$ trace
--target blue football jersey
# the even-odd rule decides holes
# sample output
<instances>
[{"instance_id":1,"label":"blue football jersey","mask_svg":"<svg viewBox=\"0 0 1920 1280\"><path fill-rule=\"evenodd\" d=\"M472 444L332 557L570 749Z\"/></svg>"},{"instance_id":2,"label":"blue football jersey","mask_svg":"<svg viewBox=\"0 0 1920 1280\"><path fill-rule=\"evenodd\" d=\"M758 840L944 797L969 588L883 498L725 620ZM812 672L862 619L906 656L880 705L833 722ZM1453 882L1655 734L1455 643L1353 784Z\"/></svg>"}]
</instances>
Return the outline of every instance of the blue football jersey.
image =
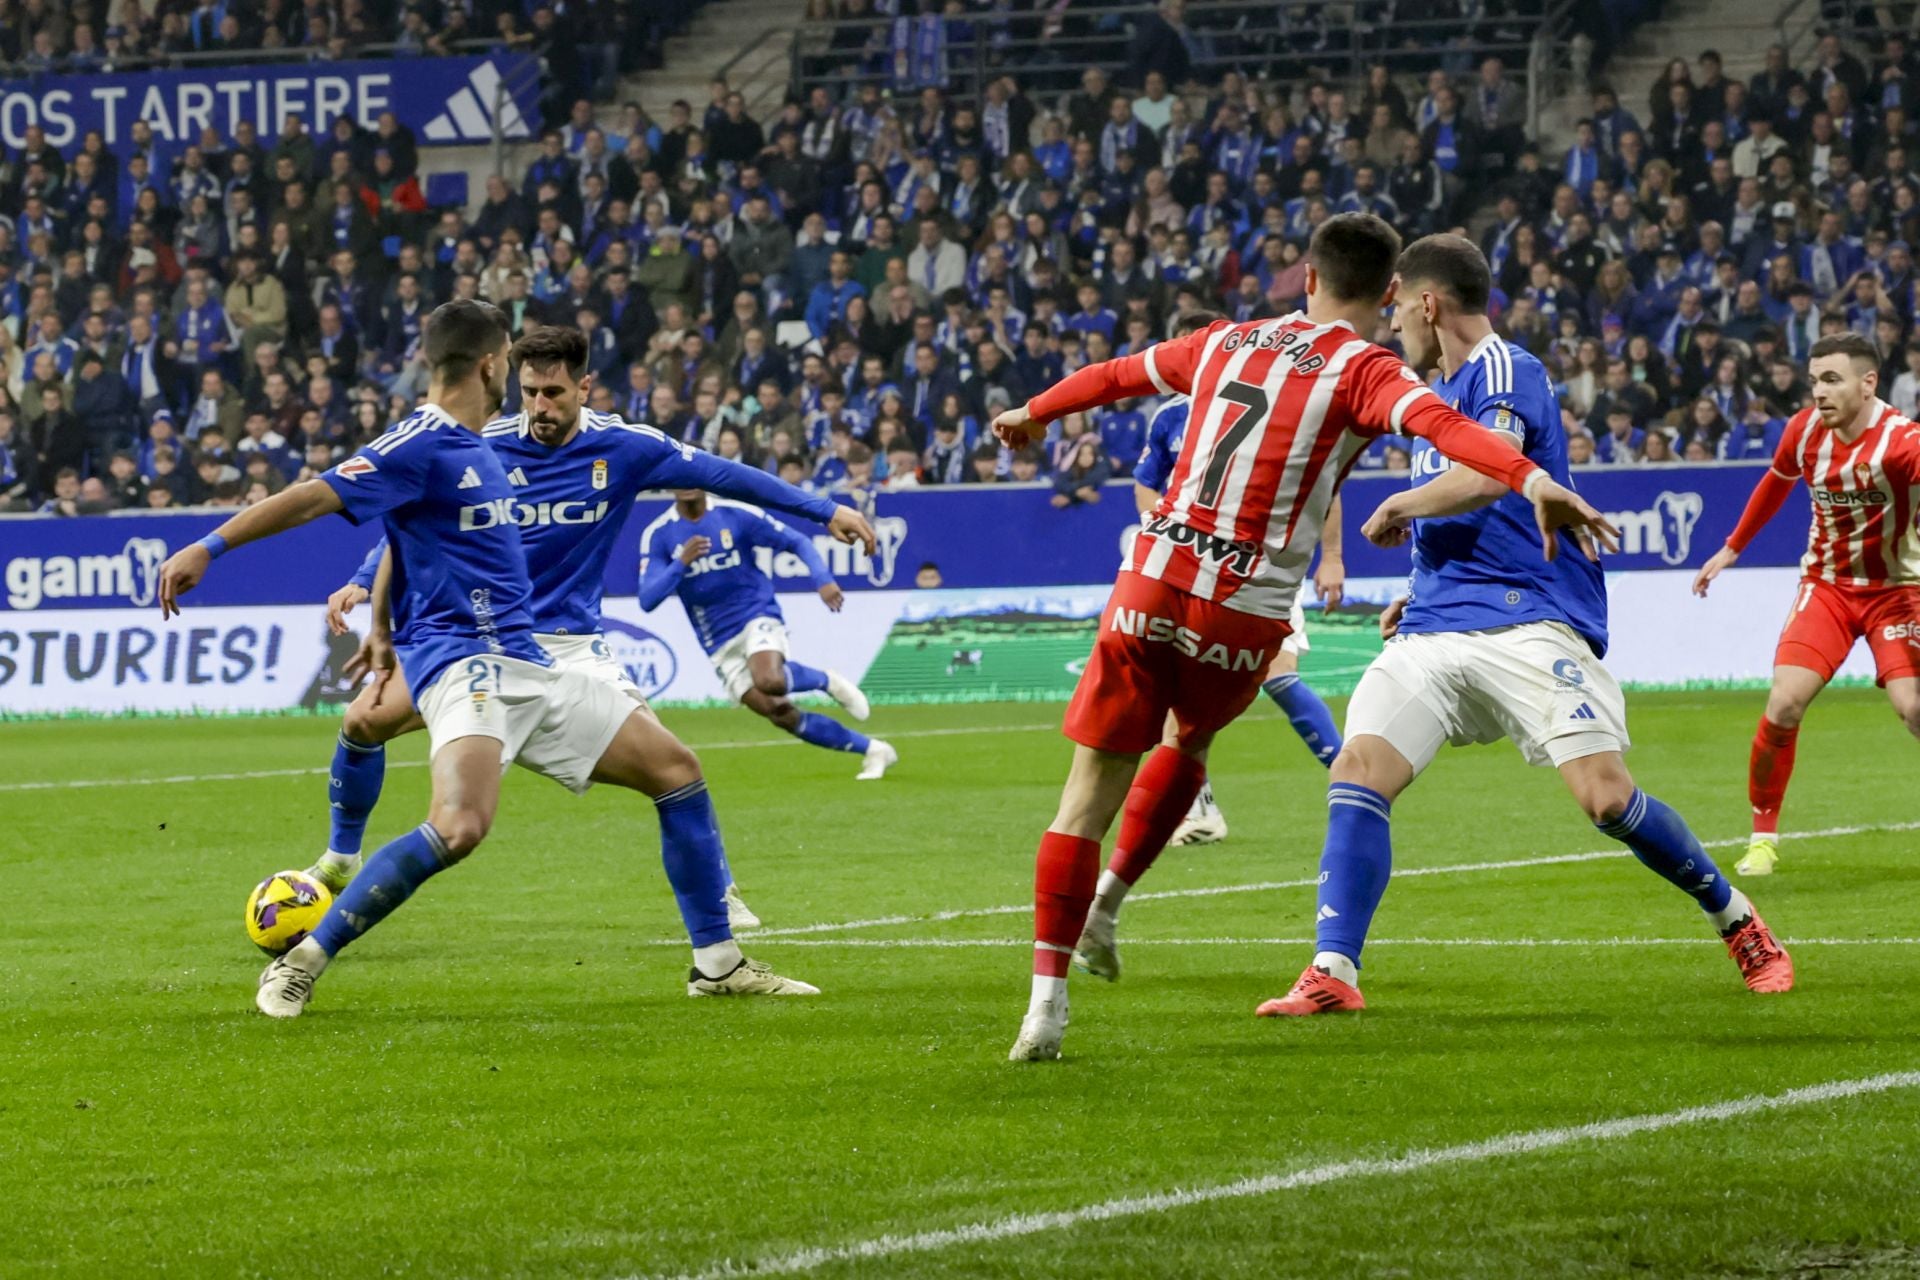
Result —
<instances>
[{"instance_id":1,"label":"blue football jersey","mask_svg":"<svg viewBox=\"0 0 1920 1280\"><path fill-rule=\"evenodd\" d=\"M787 551L804 561L817 588L833 582L832 575L811 541L748 504L715 501L698 521L688 521L672 509L657 519L644 534L639 597L642 609L655 609L671 594L679 595L704 649L711 655L758 617L783 619L770 577L760 566L754 551L766 547L774 556ZM679 559L678 550L697 535L710 539L708 552L688 566Z\"/></svg>"},{"instance_id":2,"label":"blue football jersey","mask_svg":"<svg viewBox=\"0 0 1920 1280\"><path fill-rule=\"evenodd\" d=\"M508 520L519 527L533 589L530 609L539 634L591 634L599 631L606 569L639 492L696 488L826 523L836 505L753 468L698 451L650 427L630 424L615 415L586 411L575 437L557 448L538 443L529 432L524 414L497 419L485 428L484 437L502 463L514 494L510 506L475 519ZM377 568L379 548L374 549L368 564Z\"/></svg>"},{"instance_id":3,"label":"blue football jersey","mask_svg":"<svg viewBox=\"0 0 1920 1280\"><path fill-rule=\"evenodd\" d=\"M426 405L321 477L342 500L345 516L355 525L380 518L395 554L390 596L395 645L416 701L450 664L476 656L506 656L548 667L552 661L535 641L530 602L533 592L519 530L512 520L499 518L514 498L505 467L483 440L434 406Z\"/></svg>"},{"instance_id":4,"label":"blue football jersey","mask_svg":"<svg viewBox=\"0 0 1920 1280\"><path fill-rule=\"evenodd\" d=\"M1163 492L1183 447L1191 403L1189 396L1176 396L1168 400L1157 410L1149 423L1146 442L1132 475L1136 482L1149 488Z\"/></svg>"},{"instance_id":5,"label":"blue football jersey","mask_svg":"<svg viewBox=\"0 0 1920 1280\"><path fill-rule=\"evenodd\" d=\"M1561 554L1551 564L1544 559L1531 503L1510 492L1487 506L1459 516L1418 518L1412 531L1413 565L1408 604L1399 630L1409 633L1474 631L1544 620L1563 621L1588 640L1598 657L1607 649L1607 607L1603 571L1564 536ZM1572 488L1559 407L1546 371L1534 355L1492 334L1476 346L1463 365L1434 387L1439 396L1464 414L1510 437L1519 449L1558 482ZM1412 475L1415 488L1429 482L1454 465L1423 438L1413 441Z\"/></svg>"}]
</instances>

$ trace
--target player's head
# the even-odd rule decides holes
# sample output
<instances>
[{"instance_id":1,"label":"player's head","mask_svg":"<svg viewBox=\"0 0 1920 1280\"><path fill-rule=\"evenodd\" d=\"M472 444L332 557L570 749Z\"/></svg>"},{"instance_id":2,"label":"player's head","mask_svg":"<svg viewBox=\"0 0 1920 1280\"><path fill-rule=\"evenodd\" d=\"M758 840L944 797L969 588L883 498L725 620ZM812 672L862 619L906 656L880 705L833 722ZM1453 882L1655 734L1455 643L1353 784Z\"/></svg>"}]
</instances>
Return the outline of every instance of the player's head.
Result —
<instances>
[{"instance_id":1,"label":"player's head","mask_svg":"<svg viewBox=\"0 0 1920 1280\"><path fill-rule=\"evenodd\" d=\"M1822 337L1811 348L1809 366L1813 401L1824 425L1831 429L1843 427L1855 419L1869 400L1877 394L1879 354L1873 341L1854 331Z\"/></svg>"},{"instance_id":2,"label":"player's head","mask_svg":"<svg viewBox=\"0 0 1920 1280\"><path fill-rule=\"evenodd\" d=\"M424 341L424 353L434 387L448 392L477 377L484 392L486 417L497 414L505 398L509 365L509 324L504 314L490 303L475 301L451 301L436 308L427 319Z\"/></svg>"},{"instance_id":3,"label":"player's head","mask_svg":"<svg viewBox=\"0 0 1920 1280\"><path fill-rule=\"evenodd\" d=\"M1195 309L1180 316L1174 321L1172 337L1177 338L1204 330L1225 318L1221 313L1203 309Z\"/></svg>"},{"instance_id":4,"label":"player's head","mask_svg":"<svg viewBox=\"0 0 1920 1280\"><path fill-rule=\"evenodd\" d=\"M1326 219L1312 235L1307 254L1306 291L1310 299L1323 298L1338 304L1388 305L1391 301L1395 264L1401 249L1401 237L1386 221L1370 213L1345 213Z\"/></svg>"},{"instance_id":5,"label":"player's head","mask_svg":"<svg viewBox=\"0 0 1920 1280\"><path fill-rule=\"evenodd\" d=\"M526 414L529 434L540 444L552 447L568 442L577 429L581 406L591 389L591 376L587 374L588 346L586 337L578 328L541 325L528 331L512 347L508 366L518 372L522 405Z\"/></svg>"},{"instance_id":6,"label":"player's head","mask_svg":"<svg viewBox=\"0 0 1920 1280\"><path fill-rule=\"evenodd\" d=\"M707 505L707 496L704 490L696 489L677 489L672 491L674 497L681 510L681 514L696 518L704 511Z\"/></svg>"},{"instance_id":7,"label":"player's head","mask_svg":"<svg viewBox=\"0 0 1920 1280\"><path fill-rule=\"evenodd\" d=\"M1400 333L1407 363L1418 372L1427 373L1439 364L1441 354L1438 331L1452 317L1462 315L1485 316L1492 285L1490 269L1480 249L1465 237L1450 233L1425 236L1407 247L1399 257L1393 328Z\"/></svg>"}]
</instances>

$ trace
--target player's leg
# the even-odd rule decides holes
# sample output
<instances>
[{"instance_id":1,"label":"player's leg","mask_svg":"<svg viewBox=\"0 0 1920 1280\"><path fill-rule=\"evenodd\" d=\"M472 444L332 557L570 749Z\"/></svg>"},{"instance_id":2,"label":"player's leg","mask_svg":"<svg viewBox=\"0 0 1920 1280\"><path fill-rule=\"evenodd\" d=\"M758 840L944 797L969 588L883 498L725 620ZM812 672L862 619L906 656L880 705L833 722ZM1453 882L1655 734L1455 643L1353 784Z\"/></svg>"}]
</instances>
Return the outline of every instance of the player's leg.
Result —
<instances>
[{"instance_id":1,"label":"player's leg","mask_svg":"<svg viewBox=\"0 0 1920 1280\"><path fill-rule=\"evenodd\" d=\"M1392 863L1391 806L1452 736L1459 710L1449 674L1456 636L1406 636L1392 643L1363 675L1349 703L1347 735L1329 770L1327 830L1319 869L1313 958L1287 994L1258 1006L1257 1016L1303 1016L1365 1008L1358 984L1362 949L1390 877Z\"/></svg>"},{"instance_id":2,"label":"player's leg","mask_svg":"<svg viewBox=\"0 0 1920 1280\"><path fill-rule=\"evenodd\" d=\"M1875 658L1878 683L1885 689L1892 706L1909 733L1920 739L1920 589L1904 586L1880 589L1871 594L1864 612L1863 629Z\"/></svg>"},{"instance_id":3,"label":"player's leg","mask_svg":"<svg viewBox=\"0 0 1920 1280\"><path fill-rule=\"evenodd\" d=\"M1229 828L1208 780L1203 777L1199 790L1168 843L1172 847L1188 847L1220 842L1226 838ZM1178 729L1176 718L1171 713L1167 716L1162 745L1173 746L1177 745Z\"/></svg>"},{"instance_id":4,"label":"player's leg","mask_svg":"<svg viewBox=\"0 0 1920 1280\"><path fill-rule=\"evenodd\" d=\"M1851 597L1833 584L1810 579L1801 581L1776 649L1774 674L1766 708L1750 747L1749 794L1753 825L1748 850L1734 868L1742 877L1770 874L1778 860L1779 817L1794 765L1798 732L1807 709L1845 659L1862 628Z\"/></svg>"},{"instance_id":5,"label":"player's leg","mask_svg":"<svg viewBox=\"0 0 1920 1280\"><path fill-rule=\"evenodd\" d=\"M1794 979L1791 961L1744 893L1732 885L1679 813L1636 786L1618 750L1606 749L1555 760L1573 796L1600 832L1626 845L1641 863L1694 898L1726 944L1750 990L1766 993L1790 990ZM1581 745L1574 739L1561 739L1559 754L1601 745L1597 740Z\"/></svg>"},{"instance_id":6,"label":"player's leg","mask_svg":"<svg viewBox=\"0 0 1920 1280\"><path fill-rule=\"evenodd\" d=\"M861 755L863 763L856 780L877 780L898 760L898 752L889 744L852 730L831 717L799 708L789 699L793 689L785 628L774 619L758 619L726 650L721 674L731 693L752 710L803 741L824 749ZM802 667L811 679L817 669Z\"/></svg>"},{"instance_id":7,"label":"player's leg","mask_svg":"<svg viewBox=\"0 0 1920 1280\"><path fill-rule=\"evenodd\" d=\"M1309 647L1303 627L1295 630L1269 668L1262 689L1283 713L1300 739L1323 766L1330 766L1342 747L1342 737L1330 709L1299 675L1300 655Z\"/></svg>"},{"instance_id":8,"label":"player's leg","mask_svg":"<svg viewBox=\"0 0 1920 1280\"><path fill-rule=\"evenodd\" d=\"M314 982L340 950L375 926L407 900L426 880L470 854L486 836L498 806L503 741L493 737L470 735L436 745L432 761L433 797L427 822L378 849L340 894L313 933L267 968L255 1000L261 1011L275 1017L297 1017L311 997Z\"/></svg>"},{"instance_id":9,"label":"player's leg","mask_svg":"<svg viewBox=\"0 0 1920 1280\"><path fill-rule=\"evenodd\" d=\"M403 671L397 668L384 680L364 687L346 708L329 775L330 831L327 849L308 871L337 896L359 869L365 829L383 788L386 742L425 726L415 709Z\"/></svg>"},{"instance_id":10,"label":"player's leg","mask_svg":"<svg viewBox=\"0 0 1920 1280\"><path fill-rule=\"evenodd\" d=\"M627 713L610 738L571 723L558 732L576 741L569 754L592 761L586 781L604 782L639 792L653 800L660 829L662 861L694 950L688 989L693 996L744 994L818 995L818 988L774 974L766 965L746 959L732 936L726 900L729 875L714 807L696 755L652 715ZM522 762L576 789L577 766L565 763L566 750L548 750L552 744L536 740L522 756ZM570 720L585 721L608 714L592 700ZM603 694L602 686L590 685L596 700Z\"/></svg>"},{"instance_id":11,"label":"player's leg","mask_svg":"<svg viewBox=\"0 0 1920 1280\"><path fill-rule=\"evenodd\" d=\"M818 691L825 692L857 721L867 721L871 710L869 701L859 687L845 676L834 670L814 667L794 661L790 656L785 659L788 693L793 694Z\"/></svg>"}]
</instances>

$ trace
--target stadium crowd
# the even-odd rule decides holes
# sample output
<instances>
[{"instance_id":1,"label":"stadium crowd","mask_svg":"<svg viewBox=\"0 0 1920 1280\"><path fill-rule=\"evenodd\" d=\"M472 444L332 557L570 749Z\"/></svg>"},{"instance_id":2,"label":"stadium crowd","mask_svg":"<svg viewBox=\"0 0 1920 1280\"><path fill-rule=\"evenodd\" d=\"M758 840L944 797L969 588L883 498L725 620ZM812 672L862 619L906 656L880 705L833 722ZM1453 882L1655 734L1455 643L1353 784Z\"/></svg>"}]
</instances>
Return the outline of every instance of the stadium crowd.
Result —
<instances>
[{"instance_id":1,"label":"stadium crowd","mask_svg":"<svg viewBox=\"0 0 1920 1280\"><path fill-rule=\"evenodd\" d=\"M1410 235L1472 224L1496 271L1498 326L1555 370L1576 461L1614 465L1769 457L1787 414L1804 401L1804 353L1822 332L1858 328L1889 354L1882 392L1909 413L1920 395L1920 341L1912 341L1920 185L1908 153L1917 62L1897 34L1868 59L1828 37L1801 68L1779 55L1748 84L1727 80L1712 52L1673 64L1649 93L1598 86L1571 150L1548 156L1525 134L1525 92L1498 57L1409 79L1382 60L1358 82L1251 80L1235 69L1203 80L1208 47L1173 0L1138 27L1115 77L1091 68L1065 93L1030 92L1025 72L997 66L978 85L937 54L969 8L955 1L870 23L882 45L827 42L831 77L761 121L724 82L657 121L629 102L604 129L583 93L517 176L490 176L476 211L426 206L413 136L389 116L372 131L335 118L264 143L247 128L176 147L140 131L111 155L96 134L65 157L35 131L0 159L0 494L17 511L245 504L326 467L403 415L425 391L419 324L439 300L477 296L499 303L518 332L542 322L578 324L591 338L594 405L822 490L1050 480L1061 505L1098 499L1101 482L1130 473L1154 405L1137 402L1059 424L1047 446L1011 453L993 445L982 424L1077 366L1150 345L1196 309L1243 319L1292 311L1303 293L1303 247L1319 222L1343 209L1379 212ZM48 0L0 0L0 30L39 48ZM1383 440L1362 465L1404 469L1406 450ZM343 0L340 15L386 10Z\"/></svg>"}]
</instances>

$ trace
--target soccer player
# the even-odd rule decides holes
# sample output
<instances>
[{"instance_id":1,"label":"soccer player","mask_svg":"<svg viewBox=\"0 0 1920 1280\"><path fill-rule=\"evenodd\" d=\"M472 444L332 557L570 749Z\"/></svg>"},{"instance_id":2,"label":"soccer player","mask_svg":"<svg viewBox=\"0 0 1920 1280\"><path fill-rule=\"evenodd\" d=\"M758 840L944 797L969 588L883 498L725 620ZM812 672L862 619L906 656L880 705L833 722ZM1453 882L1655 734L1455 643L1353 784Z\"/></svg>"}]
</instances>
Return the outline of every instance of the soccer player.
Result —
<instances>
[{"instance_id":1,"label":"soccer player","mask_svg":"<svg viewBox=\"0 0 1920 1280\"><path fill-rule=\"evenodd\" d=\"M1101 842L1116 813L1125 808L1116 850L1147 862L1163 847L1201 786L1210 739L1249 705L1289 630L1287 619L1340 480L1373 436L1400 429L1433 439L1448 455L1497 477L1530 498L1548 555L1555 554L1562 525L1618 535L1599 513L1504 441L1447 407L1397 357L1366 339L1392 295L1399 235L1375 215L1346 214L1324 221L1309 242L1305 314L1212 327L1113 361L1088 366L994 423L1002 443L1021 448L1054 418L1146 392L1192 395L1191 425L1166 493L1143 524L1102 617L1098 637L1066 715L1065 734L1077 744L1058 813L1040 843L1036 861L1033 983L1029 1009L1009 1056L1014 1060L1057 1059L1067 1018L1067 966L1095 896ZM1161 744L1168 712L1176 718L1175 744Z\"/></svg>"},{"instance_id":2,"label":"soccer player","mask_svg":"<svg viewBox=\"0 0 1920 1280\"><path fill-rule=\"evenodd\" d=\"M802 711L790 699L790 694L822 689L860 721L868 717L868 701L852 683L834 673L791 661L786 625L768 574L757 564L755 550L794 554L807 566L824 603L838 613L845 596L812 543L748 503L711 503L701 488L682 486L675 494L675 507L657 518L643 534L639 601L649 612L677 594L730 696L800 740L823 748L862 755L857 780L878 780L899 760L896 750L883 740L870 738L823 714Z\"/></svg>"},{"instance_id":3,"label":"soccer player","mask_svg":"<svg viewBox=\"0 0 1920 1280\"><path fill-rule=\"evenodd\" d=\"M1410 488L1386 500L1362 529L1379 546L1413 545L1410 592L1382 614L1386 648L1364 673L1348 706L1346 743L1331 767L1328 831L1321 860L1314 959L1287 995L1258 1006L1259 1016L1295 1016L1364 1008L1357 972L1367 931L1391 873L1390 807L1444 745L1512 740L1531 764L1557 767L1580 806L1602 833L1625 844L1645 865L1693 897L1712 921L1752 991L1783 992L1792 986L1792 963L1745 896L1727 882L1680 815L1636 786L1621 757L1628 744L1623 695L1600 661L1608 642L1604 576L1597 561L1574 555L1543 562L1531 546L1532 514L1524 503L1416 442ZM1486 314L1492 275L1480 250L1463 236L1435 235L1414 242L1401 257L1394 323L1415 371L1441 370L1437 396L1475 417L1487 438L1508 441L1562 486L1570 483L1558 405L1544 367L1528 351L1497 336Z\"/></svg>"},{"instance_id":4,"label":"soccer player","mask_svg":"<svg viewBox=\"0 0 1920 1280\"><path fill-rule=\"evenodd\" d=\"M389 543L372 600L376 625L366 644L376 672L403 661L431 740L432 800L426 822L375 852L312 934L266 968L255 1005L271 1017L296 1017L312 997L315 982L341 949L379 924L431 877L461 861L481 843L492 824L505 766L517 762L578 792L601 780L651 797L660 823L662 857L695 950L689 995L818 993L743 956L729 929L724 901L724 864L713 807L696 756L627 696L575 669L558 666L535 640L529 603L533 595L507 470L479 434L505 399L509 348L506 319L488 304L455 300L438 308L428 319L422 345L430 376L428 404L332 469L237 515L206 538L170 557L161 568L158 596L166 618L224 552L336 512L355 522L382 518Z\"/></svg>"},{"instance_id":5,"label":"soccer player","mask_svg":"<svg viewBox=\"0 0 1920 1280\"><path fill-rule=\"evenodd\" d=\"M1289 621L1292 630L1269 668L1262 688L1283 712L1302 741L1323 765L1331 762L1341 746L1340 732L1326 703L1298 676L1299 656L1310 648L1306 635L1303 602L1297 597ZM1150 420L1147 440L1133 473L1136 507L1144 518L1156 507L1179 456L1186 432L1191 400L1185 395L1167 398ZM1341 550L1341 507L1336 497L1322 533L1320 562L1314 582L1328 609L1337 608L1343 597L1345 574ZM1208 782L1204 781L1193 805L1168 843L1174 846L1202 845L1224 840L1229 830ZM1174 338L1201 331L1221 319L1220 314L1202 310L1189 313L1174 326ZM1128 876L1131 868L1109 867L1116 876Z\"/></svg>"},{"instance_id":6,"label":"soccer player","mask_svg":"<svg viewBox=\"0 0 1920 1280\"><path fill-rule=\"evenodd\" d=\"M1778 819L1794 765L1797 734L1807 709L1863 636L1874 655L1878 680L1909 732L1920 738L1920 539L1914 506L1920 486L1920 428L1878 397L1878 353L1870 339L1843 333L1818 340L1809 352L1813 405L1789 420L1770 469L1756 487L1734 532L1698 573L1692 589L1701 597L1783 505L1797 480L1804 479L1812 493L1814 514L1799 588L1777 645L1771 690L1750 751L1749 792L1754 825L1747 853L1735 866L1741 876L1770 874L1778 861Z\"/></svg>"},{"instance_id":7,"label":"soccer player","mask_svg":"<svg viewBox=\"0 0 1920 1280\"><path fill-rule=\"evenodd\" d=\"M509 367L519 370L523 412L487 423L482 436L502 460L514 493L512 520L520 529L534 591L530 605L539 644L561 666L576 667L645 708L645 697L613 659L600 630L605 568L639 492L698 483L845 531L858 531L853 512L757 471L674 443L656 430L582 408L591 388L585 336L573 328L547 326L532 329L513 346ZM413 706L404 672L363 688L346 712L329 779L331 823L328 848L309 872L338 894L357 871L366 825L383 787L385 742L424 726ZM384 538L369 554L359 573L329 599L329 625L338 635L346 631L345 615L369 595L386 544ZM760 924L730 880L726 892L730 921L738 929Z\"/></svg>"}]
</instances>

